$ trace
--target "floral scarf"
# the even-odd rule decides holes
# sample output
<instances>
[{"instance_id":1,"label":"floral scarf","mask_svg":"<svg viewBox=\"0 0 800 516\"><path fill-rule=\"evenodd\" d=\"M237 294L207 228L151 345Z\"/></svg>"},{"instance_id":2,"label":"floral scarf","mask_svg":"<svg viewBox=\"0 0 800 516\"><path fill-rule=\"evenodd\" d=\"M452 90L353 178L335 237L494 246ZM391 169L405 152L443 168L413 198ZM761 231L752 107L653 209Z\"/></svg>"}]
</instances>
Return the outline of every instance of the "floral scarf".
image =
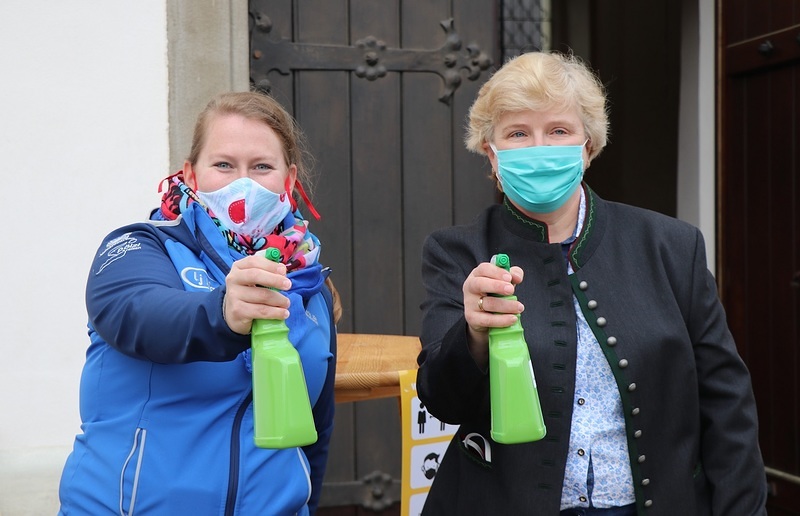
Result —
<instances>
[{"instance_id":1,"label":"floral scarf","mask_svg":"<svg viewBox=\"0 0 800 516\"><path fill-rule=\"evenodd\" d=\"M160 210L165 219L174 220L195 202L202 207L211 218L231 248L244 255L251 255L261 250L271 247L279 249L281 253L281 263L284 263L289 271L303 268L316 262L319 254L319 241L308 229L308 221L303 219L298 209L288 214L271 234L255 239L245 235L241 235L223 226L219 220L202 202L195 192L184 183L182 171L166 178L167 188L162 197ZM161 185L158 192L162 191Z\"/></svg>"}]
</instances>

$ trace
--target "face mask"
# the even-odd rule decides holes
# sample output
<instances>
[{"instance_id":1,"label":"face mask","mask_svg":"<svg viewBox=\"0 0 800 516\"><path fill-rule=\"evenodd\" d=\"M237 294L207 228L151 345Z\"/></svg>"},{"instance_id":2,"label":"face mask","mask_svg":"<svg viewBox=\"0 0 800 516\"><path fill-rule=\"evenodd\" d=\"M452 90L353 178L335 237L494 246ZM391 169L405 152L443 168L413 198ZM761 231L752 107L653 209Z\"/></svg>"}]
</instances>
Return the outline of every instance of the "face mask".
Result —
<instances>
[{"instance_id":1,"label":"face mask","mask_svg":"<svg viewBox=\"0 0 800 516\"><path fill-rule=\"evenodd\" d=\"M577 189L583 177L583 153L584 145L562 146L538 146L501 150L490 144L497 157L498 176L504 192L513 202L526 211L537 213L550 213L561 207Z\"/></svg>"},{"instance_id":2,"label":"face mask","mask_svg":"<svg viewBox=\"0 0 800 516\"><path fill-rule=\"evenodd\" d=\"M291 210L290 194L283 192L278 195L249 178L245 177L234 181L224 187L212 192L197 192L200 199L219 221L228 229L238 234L251 237L255 239L270 234Z\"/></svg>"}]
</instances>

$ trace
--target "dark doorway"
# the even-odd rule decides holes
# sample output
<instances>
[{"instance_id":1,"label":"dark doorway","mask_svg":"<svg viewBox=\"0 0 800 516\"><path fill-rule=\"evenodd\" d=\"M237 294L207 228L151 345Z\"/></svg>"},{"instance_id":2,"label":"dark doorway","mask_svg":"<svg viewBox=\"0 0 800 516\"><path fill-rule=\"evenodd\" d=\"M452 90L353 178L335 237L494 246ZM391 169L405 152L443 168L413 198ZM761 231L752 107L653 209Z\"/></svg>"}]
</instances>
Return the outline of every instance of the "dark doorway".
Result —
<instances>
[{"instance_id":1,"label":"dark doorway","mask_svg":"<svg viewBox=\"0 0 800 516\"><path fill-rule=\"evenodd\" d=\"M308 136L318 175L313 199L323 219L312 226L322 242L322 261L333 269L332 278L342 296L344 311L339 332L418 335L423 290L420 279L421 246L424 238L436 228L467 222L494 199L494 188L483 159L464 150L463 133L467 110L497 57L494 3L481 0L268 0L251 0L251 79L257 87L267 89L293 113ZM401 456L399 405L394 399L339 404L320 514L349 514L398 509Z\"/></svg>"},{"instance_id":2,"label":"dark doorway","mask_svg":"<svg viewBox=\"0 0 800 516\"><path fill-rule=\"evenodd\" d=\"M800 183L798 176L800 161L800 4L781 0L721 1L720 22L723 45L721 49L720 144L718 179L720 196L719 267L722 298L727 310L729 323L740 350L752 374L759 415L761 448L766 463L770 492L768 508L770 515L800 515Z\"/></svg>"}]
</instances>

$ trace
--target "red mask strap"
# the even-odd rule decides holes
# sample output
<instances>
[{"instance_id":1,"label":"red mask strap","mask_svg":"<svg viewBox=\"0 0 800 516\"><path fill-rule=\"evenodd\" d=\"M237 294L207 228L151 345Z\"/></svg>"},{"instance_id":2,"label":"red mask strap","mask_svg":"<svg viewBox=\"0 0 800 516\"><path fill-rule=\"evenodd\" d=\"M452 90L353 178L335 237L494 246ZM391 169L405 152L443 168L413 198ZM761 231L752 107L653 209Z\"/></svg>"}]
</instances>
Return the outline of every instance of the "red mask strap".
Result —
<instances>
[{"instance_id":1,"label":"red mask strap","mask_svg":"<svg viewBox=\"0 0 800 516\"><path fill-rule=\"evenodd\" d=\"M308 208L310 212L315 218L317 220L321 219L320 215L314 207L307 195L299 180L295 180L295 185L300 194L301 197ZM297 206L293 196L290 195L290 201L292 205L292 209L295 210ZM287 176L285 186L287 193L289 190L289 179Z\"/></svg>"},{"instance_id":2,"label":"red mask strap","mask_svg":"<svg viewBox=\"0 0 800 516\"><path fill-rule=\"evenodd\" d=\"M163 188L163 184L165 183L169 184L172 182L173 178L179 178L182 182L183 178L183 170L179 170L179 171L163 179L159 182L158 191L158 193L161 193Z\"/></svg>"}]
</instances>

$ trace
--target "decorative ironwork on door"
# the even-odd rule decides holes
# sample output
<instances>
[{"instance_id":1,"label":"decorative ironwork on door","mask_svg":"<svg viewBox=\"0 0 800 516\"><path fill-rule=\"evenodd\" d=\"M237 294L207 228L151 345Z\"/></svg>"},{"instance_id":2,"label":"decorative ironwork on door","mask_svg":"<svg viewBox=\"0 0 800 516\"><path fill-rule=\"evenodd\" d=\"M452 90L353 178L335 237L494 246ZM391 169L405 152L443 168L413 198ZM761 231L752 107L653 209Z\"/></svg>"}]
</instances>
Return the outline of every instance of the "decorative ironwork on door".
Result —
<instances>
[{"instance_id":1,"label":"decorative ironwork on door","mask_svg":"<svg viewBox=\"0 0 800 516\"><path fill-rule=\"evenodd\" d=\"M358 40L354 46L297 43L284 38L276 40L271 38L272 22L266 14L259 12L251 12L251 54L250 59L251 83L257 89L268 93L272 88L267 75L273 70L287 76L293 70L328 70L351 71L358 77L373 81L385 76L389 72L425 72L438 74L444 82L438 99L448 105L455 91L462 83L462 69L469 80L475 80L492 65L492 59L476 45L468 45L462 50L462 40L455 30L453 18L439 22L446 35L443 46L433 50L388 48L384 41L372 36Z\"/></svg>"}]
</instances>

